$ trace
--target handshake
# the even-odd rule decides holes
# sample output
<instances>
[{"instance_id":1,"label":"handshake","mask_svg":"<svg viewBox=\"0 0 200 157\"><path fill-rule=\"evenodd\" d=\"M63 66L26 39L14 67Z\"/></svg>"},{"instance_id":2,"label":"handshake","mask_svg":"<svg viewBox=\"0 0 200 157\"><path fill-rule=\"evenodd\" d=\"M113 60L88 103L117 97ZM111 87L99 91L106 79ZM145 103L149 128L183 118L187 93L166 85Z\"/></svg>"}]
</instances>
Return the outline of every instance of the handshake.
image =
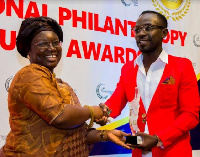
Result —
<instances>
[{"instance_id":1,"label":"handshake","mask_svg":"<svg viewBox=\"0 0 200 157\"><path fill-rule=\"evenodd\" d=\"M107 124L107 123L112 121L112 119L113 118L109 117L112 111L110 108L103 103L100 103L99 106L101 110L103 113L101 117L100 118L96 118L94 121L98 124L102 126L106 124Z\"/></svg>"},{"instance_id":2,"label":"handshake","mask_svg":"<svg viewBox=\"0 0 200 157\"><path fill-rule=\"evenodd\" d=\"M150 151L153 147L157 146L157 144L160 140L158 136L154 135L150 135L145 133L140 132L136 132L132 137L130 133L126 133L120 130L113 129L115 130L108 130L104 131L105 133L105 140L103 141L108 141L108 140L125 148L129 149L133 149L137 148L142 150L143 153ZM111 117L109 117L112 110L107 106L103 103L100 103L99 106L92 106L93 110L93 116L94 114L93 121L96 123L102 126L106 124L110 121ZM92 122L92 117L91 120Z\"/></svg>"},{"instance_id":3,"label":"handshake","mask_svg":"<svg viewBox=\"0 0 200 157\"><path fill-rule=\"evenodd\" d=\"M100 125L102 126L108 123L111 117L109 117L111 112L111 111L108 106L107 107L104 103L100 103L99 106L84 106L87 107L90 109L91 118L90 122L89 127L92 127L93 126L93 122L95 122ZM131 136L131 134L128 134L120 130L113 129L115 130L95 130L100 132L99 135L101 141L110 141L125 148L130 149L132 148L125 142L127 136ZM88 141L92 140L89 137ZM96 142L98 141L94 141L91 143Z\"/></svg>"}]
</instances>

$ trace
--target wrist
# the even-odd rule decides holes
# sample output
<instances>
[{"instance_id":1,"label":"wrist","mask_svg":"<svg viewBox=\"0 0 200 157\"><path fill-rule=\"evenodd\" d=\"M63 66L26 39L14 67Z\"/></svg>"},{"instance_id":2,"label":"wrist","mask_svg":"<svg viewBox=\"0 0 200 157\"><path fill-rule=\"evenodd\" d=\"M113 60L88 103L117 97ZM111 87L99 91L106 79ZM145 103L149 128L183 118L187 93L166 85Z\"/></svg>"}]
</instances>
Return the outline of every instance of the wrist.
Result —
<instances>
[{"instance_id":1,"label":"wrist","mask_svg":"<svg viewBox=\"0 0 200 157\"><path fill-rule=\"evenodd\" d=\"M100 138L101 142L105 142L108 141L108 130L101 130L100 133Z\"/></svg>"},{"instance_id":2,"label":"wrist","mask_svg":"<svg viewBox=\"0 0 200 157\"><path fill-rule=\"evenodd\" d=\"M108 117L110 116L110 114L112 111L106 104L102 103L99 104L99 105L102 110L104 115Z\"/></svg>"},{"instance_id":3,"label":"wrist","mask_svg":"<svg viewBox=\"0 0 200 157\"><path fill-rule=\"evenodd\" d=\"M100 107L98 106L92 106L94 110L94 118L97 119L101 119L102 118L104 114Z\"/></svg>"},{"instance_id":4,"label":"wrist","mask_svg":"<svg viewBox=\"0 0 200 157\"><path fill-rule=\"evenodd\" d=\"M159 147L163 147L163 144L160 138L155 134L154 137L155 135L157 139L157 143L156 146Z\"/></svg>"},{"instance_id":5,"label":"wrist","mask_svg":"<svg viewBox=\"0 0 200 157\"><path fill-rule=\"evenodd\" d=\"M89 109L90 113L90 118L91 118L90 122L88 126L90 129L93 125L94 121L94 111L93 107L86 105L83 107L87 107Z\"/></svg>"}]
</instances>

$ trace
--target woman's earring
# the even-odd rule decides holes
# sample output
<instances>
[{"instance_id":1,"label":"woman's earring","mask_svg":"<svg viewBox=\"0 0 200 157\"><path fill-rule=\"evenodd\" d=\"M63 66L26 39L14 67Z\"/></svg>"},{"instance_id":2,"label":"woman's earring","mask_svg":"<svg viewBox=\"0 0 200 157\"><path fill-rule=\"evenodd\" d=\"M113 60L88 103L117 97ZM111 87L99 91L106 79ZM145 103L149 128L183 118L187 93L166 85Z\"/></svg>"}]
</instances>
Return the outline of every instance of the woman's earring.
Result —
<instances>
[{"instance_id":1,"label":"woman's earring","mask_svg":"<svg viewBox=\"0 0 200 157\"><path fill-rule=\"evenodd\" d=\"M27 57L30 61L30 56L28 55L27 56Z\"/></svg>"}]
</instances>

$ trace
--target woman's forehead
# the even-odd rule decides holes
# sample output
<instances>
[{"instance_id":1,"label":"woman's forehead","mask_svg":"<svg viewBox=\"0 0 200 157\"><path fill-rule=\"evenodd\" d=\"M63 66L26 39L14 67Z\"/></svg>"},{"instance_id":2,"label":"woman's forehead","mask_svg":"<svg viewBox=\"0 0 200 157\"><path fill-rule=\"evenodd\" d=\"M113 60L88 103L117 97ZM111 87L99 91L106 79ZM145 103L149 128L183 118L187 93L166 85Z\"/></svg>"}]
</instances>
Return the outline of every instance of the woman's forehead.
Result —
<instances>
[{"instance_id":1,"label":"woman's forehead","mask_svg":"<svg viewBox=\"0 0 200 157\"><path fill-rule=\"evenodd\" d=\"M33 41L36 40L49 39L53 38L54 39L58 39L58 37L56 33L52 31L42 31L38 33L33 39Z\"/></svg>"}]
</instances>

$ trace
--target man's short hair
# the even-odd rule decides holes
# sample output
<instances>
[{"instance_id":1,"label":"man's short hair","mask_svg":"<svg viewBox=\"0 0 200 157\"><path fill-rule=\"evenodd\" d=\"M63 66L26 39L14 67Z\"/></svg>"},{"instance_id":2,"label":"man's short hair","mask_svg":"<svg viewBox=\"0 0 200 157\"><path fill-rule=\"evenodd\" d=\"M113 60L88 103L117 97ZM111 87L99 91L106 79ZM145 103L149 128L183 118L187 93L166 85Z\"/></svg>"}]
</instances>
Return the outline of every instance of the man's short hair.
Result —
<instances>
[{"instance_id":1,"label":"man's short hair","mask_svg":"<svg viewBox=\"0 0 200 157\"><path fill-rule=\"evenodd\" d=\"M145 10L147 11L143 11L140 15L140 16L144 14L151 13L156 14L160 20L161 20L164 25L165 28L169 27L168 26L168 22L165 16L158 12L150 10Z\"/></svg>"}]
</instances>

